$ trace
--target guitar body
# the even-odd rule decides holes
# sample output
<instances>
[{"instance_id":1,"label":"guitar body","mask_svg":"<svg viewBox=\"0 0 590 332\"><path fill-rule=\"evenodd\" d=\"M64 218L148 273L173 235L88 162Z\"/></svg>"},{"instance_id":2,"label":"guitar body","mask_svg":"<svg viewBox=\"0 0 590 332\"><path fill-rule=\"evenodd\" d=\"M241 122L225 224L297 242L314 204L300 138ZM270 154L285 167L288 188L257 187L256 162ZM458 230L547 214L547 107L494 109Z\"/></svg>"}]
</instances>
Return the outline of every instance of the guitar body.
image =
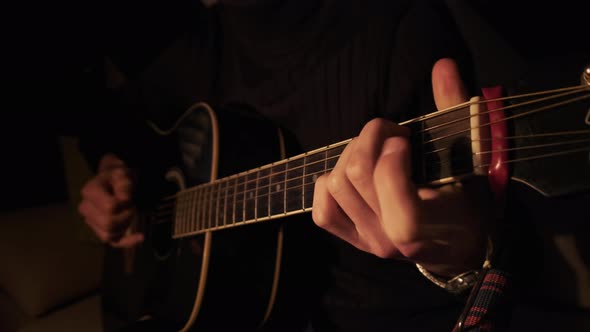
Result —
<instances>
[{"instance_id":1,"label":"guitar body","mask_svg":"<svg viewBox=\"0 0 590 332\"><path fill-rule=\"evenodd\" d=\"M158 213L138 223L138 230L145 233L145 242L137 248L124 250L108 249L105 261L103 304L105 331L116 330L135 321L148 319L157 322L159 330L196 330L200 331L253 330L264 323L272 308L278 283L282 248L282 228L280 223L267 223L172 239L173 226L171 222L158 223ZM159 172L158 181L142 185L137 192L141 198L140 209L149 211L157 196L164 197L178 190L265 164L283 157L280 134L276 127L247 111L238 109L213 112L207 105L198 105L188 111L169 132L160 132L163 153L155 153L153 162L143 174L149 176ZM174 163L161 165L158 160L170 160Z\"/></svg>"},{"instance_id":2,"label":"guitar body","mask_svg":"<svg viewBox=\"0 0 590 332\"><path fill-rule=\"evenodd\" d=\"M566 233L579 230L580 226L587 227L590 214L588 207L590 200L590 127L590 99L585 99L551 108L544 112L539 112L511 123L512 135L521 137L513 143L518 146L537 145L545 148L514 150L510 158L523 160L510 166L512 171L511 177L512 182L509 188L509 215L514 215L513 220L525 220ZM511 94L528 93L554 89L579 83L585 68L590 68L588 52L563 56L550 57L531 64L526 73L516 85L509 90ZM526 160L536 154L554 154L569 150L578 150L576 152L549 158ZM564 135L529 138L532 134L543 134L552 132ZM590 77L586 76L586 81L581 82L587 86L586 95L590 95ZM541 106L562 101L566 98L561 98L542 103ZM529 106L513 112L513 115L534 108ZM570 140L571 144L554 144ZM567 134L573 131L581 134Z\"/></svg>"},{"instance_id":3,"label":"guitar body","mask_svg":"<svg viewBox=\"0 0 590 332\"><path fill-rule=\"evenodd\" d=\"M546 197L557 197L576 194L584 194L590 182L590 155L588 137L588 131L590 127L590 104L587 98L562 105L552 107L546 111L532 114L525 118L517 119L511 123L512 135L519 137L513 144L517 146L536 145L546 147L541 148L517 150L512 153L511 157L522 161L512 167L512 180L531 188ZM529 69L529 72L521 79L511 93L516 94L547 90L576 84L587 63L588 59L586 53L533 64ZM580 150L560 158L545 158L540 163L538 159L526 160L536 154L554 154L568 150ZM556 99L526 107L520 108L514 113L530 111L538 107L560 102L572 97L568 96L560 99ZM567 133L574 131L582 134L543 137L539 134L558 133ZM551 145L562 141L569 141L573 143L555 146ZM550 66L551 63L559 63L559 66ZM534 133L538 137L530 138Z\"/></svg>"}]
</instances>

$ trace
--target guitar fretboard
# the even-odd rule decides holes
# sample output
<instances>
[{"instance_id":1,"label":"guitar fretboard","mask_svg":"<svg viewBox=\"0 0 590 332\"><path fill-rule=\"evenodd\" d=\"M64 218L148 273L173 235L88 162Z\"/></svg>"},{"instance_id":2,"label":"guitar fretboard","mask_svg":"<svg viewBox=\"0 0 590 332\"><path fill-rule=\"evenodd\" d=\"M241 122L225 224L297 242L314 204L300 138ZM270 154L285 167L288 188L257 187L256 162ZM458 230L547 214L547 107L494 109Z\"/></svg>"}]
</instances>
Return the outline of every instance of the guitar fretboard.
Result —
<instances>
[{"instance_id":1,"label":"guitar fretboard","mask_svg":"<svg viewBox=\"0 0 590 332\"><path fill-rule=\"evenodd\" d=\"M313 203L314 184L318 177L334 168L337 160L349 141L348 140L288 159L201 185L182 191L176 195L176 199L173 237L178 238L210 231L292 215L309 211Z\"/></svg>"}]
</instances>

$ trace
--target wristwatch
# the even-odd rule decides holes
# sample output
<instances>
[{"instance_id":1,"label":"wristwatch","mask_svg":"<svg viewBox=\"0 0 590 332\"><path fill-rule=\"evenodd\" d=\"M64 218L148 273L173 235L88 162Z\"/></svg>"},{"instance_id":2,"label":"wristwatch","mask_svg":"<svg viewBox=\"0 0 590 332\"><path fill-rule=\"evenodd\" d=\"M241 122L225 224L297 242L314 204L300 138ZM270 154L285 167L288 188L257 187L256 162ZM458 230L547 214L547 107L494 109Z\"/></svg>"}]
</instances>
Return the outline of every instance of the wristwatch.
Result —
<instances>
[{"instance_id":1,"label":"wristwatch","mask_svg":"<svg viewBox=\"0 0 590 332\"><path fill-rule=\"evenodd\" d=\"M485 260L481 269L467 271L449 279L445 279L434 275L427 270L419 263L415 263L418 270L422 275L436 285L444 289L450 293L456 294L460 294L472 288L476 284L483 272L491 267L491 258L493 250L492 245L492 241L488 237L488 241Z\"/></svg>"}]
</instances>

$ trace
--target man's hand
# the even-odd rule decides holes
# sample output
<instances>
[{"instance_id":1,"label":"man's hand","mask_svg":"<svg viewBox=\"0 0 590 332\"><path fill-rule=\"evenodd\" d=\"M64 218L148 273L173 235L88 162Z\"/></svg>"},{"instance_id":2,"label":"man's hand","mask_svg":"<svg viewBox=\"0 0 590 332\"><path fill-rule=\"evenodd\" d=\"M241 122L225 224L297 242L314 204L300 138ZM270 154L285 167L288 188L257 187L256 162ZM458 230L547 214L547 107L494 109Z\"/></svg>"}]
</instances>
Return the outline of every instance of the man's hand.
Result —
<instances>
[{"instance_id":1,"label":"man's hand","mask_svg":"<svg viewBox=\"0 0 590 332\"><path fill-rule=\"evenodd\" d=\"M398 258L407 259L421 264L433 273L449 276L453 276L473 268L482 263L485 250L485 236L483 232L483 221L487 212L478 211L480 203L459 186L451 185L436 189L416 187L411 180L412 171L408 129L382 119L375 119L367 124L358 136L345 148L332 172L317 179L312 214L316 224L359 249L384 258ZM435 64L432 74L434 99L439 110L467 101L466 93L454 62L448 59L441 59Z\"/></svg>"},{"instance_id":2,"label":"man's hand","mask_svg":"<svg viewBox=\"0 0 590 332\"><path fill-rule=\"evenodd\" d=\"M95 233L101 241L108 243L114 247L122 248L135 246L143 241L143 234L127 234L132 221L136 215L136 210L132 203L132 197L134 184L130 171L122 160L111 154L106 154L100 161L97 174L85 184L81 191L82 199L78 209L88 225Z\"/></svg>"}]
</instances>

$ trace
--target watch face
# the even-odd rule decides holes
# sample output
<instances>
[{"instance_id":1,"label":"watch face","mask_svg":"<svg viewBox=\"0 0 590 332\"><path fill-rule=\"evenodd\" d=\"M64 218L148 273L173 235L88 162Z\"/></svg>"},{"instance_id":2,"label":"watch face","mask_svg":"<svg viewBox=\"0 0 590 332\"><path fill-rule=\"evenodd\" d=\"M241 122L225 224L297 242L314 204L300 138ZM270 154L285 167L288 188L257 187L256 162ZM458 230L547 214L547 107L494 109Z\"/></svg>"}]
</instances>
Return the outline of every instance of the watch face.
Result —
<instances>
[{"instance_id":1,"label":"watch face","mask_svg":"<svg viewBox=\"0 0 590 332\"><path fill-rule=\"evenodd\" d=\"M474 271L469 271L453 278L446 283L445 289L452 293L461 293L464 291L473 287L478 280L478 278L481 274L481 271L477 270L472 270Z\"/></svg>"}]
</instances>

